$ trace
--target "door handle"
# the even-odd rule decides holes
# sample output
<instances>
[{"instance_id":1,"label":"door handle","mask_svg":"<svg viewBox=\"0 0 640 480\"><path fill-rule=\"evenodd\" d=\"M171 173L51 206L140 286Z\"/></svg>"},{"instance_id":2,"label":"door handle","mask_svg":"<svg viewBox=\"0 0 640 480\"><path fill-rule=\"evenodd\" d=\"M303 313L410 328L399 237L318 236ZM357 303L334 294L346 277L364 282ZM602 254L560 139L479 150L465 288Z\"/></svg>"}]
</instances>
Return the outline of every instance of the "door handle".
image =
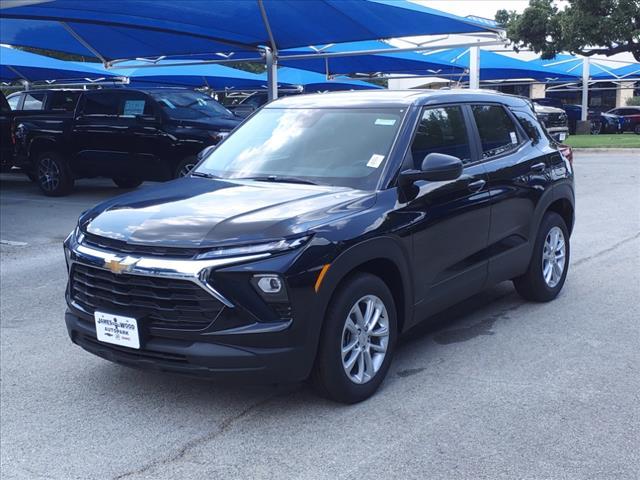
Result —
<instances>
[{"instance_id":1,"label":"door handle","mask_svg":"<svg viewBox=\"0 0 640 480\"><path fill-rule=\"evenodd\" d=\"M477 192L479 191L485 186L486 182L485 180L479 179L468 184L468 189L472 191L473 192Z\"/></svg>"},{"instance_id":2,"label":"door handle","mask_svg":"<svg viewBox=\"0 0 640 480\"><path fill-rule=\"evenodd\" d=\"M540 172L544 171L546 169L546 165L544 162L540 162L531 166L531 170L533 171Z\"/></svg>"}]
</instances>

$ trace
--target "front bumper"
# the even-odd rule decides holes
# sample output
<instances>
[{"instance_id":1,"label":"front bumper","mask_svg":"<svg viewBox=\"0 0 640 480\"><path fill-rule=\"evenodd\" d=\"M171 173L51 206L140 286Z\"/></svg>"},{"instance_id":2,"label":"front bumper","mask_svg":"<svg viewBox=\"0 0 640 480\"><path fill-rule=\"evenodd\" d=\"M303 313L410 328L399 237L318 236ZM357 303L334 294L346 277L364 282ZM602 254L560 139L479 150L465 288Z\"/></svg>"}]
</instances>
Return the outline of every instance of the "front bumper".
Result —
<instances>
[{"instance_id":1,"label":"front bumper","mask_svg":"<svg viewBox=\"0 0 640 480\"><path fill-rule=\"evenodd\" d=\"M103 343L97 340L93 320L68 308L65 316L66 325L71 341L91 353L113 362L133 367L203 377L213 377L226 380L243 381L254 383L268 383L293 382L305 379L309 373L309 350L303 346L261 348L229 344L230 338L217 342L208 337L188 339L180 338L146 337L143 341L143 347L139 350Z\"/></svg>"},{"instance_id":2,"label":"front bumper","mask_svg":"<svg viewBox=\"0 0 640 480\"><path fill-rule=\"evenodd\" d=\"M119 266L125 265L127 270L116 276L123 281L126 276L193 283L224 305L219 314L206 325L184 328L179 325L179 321L168 324L154 320L145 310L136 312L129 304L119 304L115 300L109 308L99 307L103 311L139 318L140 350L99 342L96 337L93 308L77 302L71 292L76 280L70 281L66 294L68 309L64 317L71 341L89 352L111 361L135 367L200 376L211 376L223 379L265 383L300 381L308 377L315 359L321 323L311 280L316 277L308 273L292 274L293 286L289 289L290 309L279 317L270 306L261 301L248 280L256 273L273 272L284 276L296 253L276 256L257 255L252 257L199 261L129 256L124 257L113 252L77 243L72 234L65 243L68 265L71 273L76 266L86 266L106 272L113 258ZM111 292L109 285L101 284L99 279L92 279L101 291ZM122 284L117 284L110 295L121 295Z\"/></svg>"}]
</instances>

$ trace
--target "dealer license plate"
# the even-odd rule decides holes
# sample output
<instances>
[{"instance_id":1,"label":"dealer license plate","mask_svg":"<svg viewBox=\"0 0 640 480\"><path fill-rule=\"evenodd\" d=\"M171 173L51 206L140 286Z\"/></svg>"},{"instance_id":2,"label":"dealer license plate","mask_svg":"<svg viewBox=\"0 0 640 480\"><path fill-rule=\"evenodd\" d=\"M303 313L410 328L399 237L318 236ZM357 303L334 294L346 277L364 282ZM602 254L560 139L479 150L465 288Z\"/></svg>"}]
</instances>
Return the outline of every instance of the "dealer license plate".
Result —
<instances>
[{"instance_id":1,"label":"dealer license plate","mask_svg":"<svg viewBox=\"0 0 640 480\"><path fill-rule=\"evenodd\" d=\"M97 337L99 341L136 349L140 349L139 334L137 320L134 318L95 311L94 315Z\"/></svg>"}]
</instances>

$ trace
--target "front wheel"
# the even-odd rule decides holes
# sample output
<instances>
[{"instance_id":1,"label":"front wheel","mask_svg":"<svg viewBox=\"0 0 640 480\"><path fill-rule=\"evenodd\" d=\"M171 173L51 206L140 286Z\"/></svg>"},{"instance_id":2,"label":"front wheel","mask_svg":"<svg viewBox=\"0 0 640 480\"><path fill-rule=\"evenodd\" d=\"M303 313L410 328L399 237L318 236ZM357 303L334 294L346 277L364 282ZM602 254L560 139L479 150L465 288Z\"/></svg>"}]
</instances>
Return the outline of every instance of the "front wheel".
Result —
<instances>
[{"instance_id":1,"label":"front wheel","mask_svg":"<svg viewBox=\"0 0 640 480\"><path fill-rule=\"evenodd\" d=\"M534 247L533 254L527 272L522 276L514 279L514 285L518 293L525 299L540 302L547 302L554 299L558 295L564 284L568 270L570 254L570 246L568 229L562 217L554 212L548 212L544 216L540 226Z\"/></svg>"},{"instance_id":2,"label":"front wheel","mask_svg":"<svg viewBox=\"0 0 640 480\"><path fill-rule=\"evenodd\" d=\"M69 194L73 188L74 183L74 179L68 164L64 158L55 152L45 152L39 156L36 165L36 181L39 187L46 196L61 196Z\"/></svg>"},{"instance_id":3,"label":"front wheel","mask_svg":"<svg viewBox=\"0 0 640 480\"><path fill-rule=\"evenodd\" d=\"M187 157L178 164L175 170L174 174L174 178L179 178L187 176L195 166L197 163L196 157Z\"/></svg>"},{"instance_id":4,"label":"front wheel","mask_svg":"<svg viewBox=\"0 0 640 480\"><path fill-rule=\"evenodd\" d=\"M340 287L328 308L313 375L313 382L322 395L336 401L350 404L362 401L373 395L385 378L390 365L395 346L397 331L396 309L392 295L385 283L374 275L361 273L351 277Z\"/></svg>"},{"instance_id":5,"label":"front wheel","mask_svg":"<svg viewBox=\"0 0 640 480\"><path fill-rule=\"evenodd\" d=\"M138 178L127 178L117 177L112 179L115 184L118 188L126 189L135 188L142 184L142 180Z\"/></svg>"}]
</instances>

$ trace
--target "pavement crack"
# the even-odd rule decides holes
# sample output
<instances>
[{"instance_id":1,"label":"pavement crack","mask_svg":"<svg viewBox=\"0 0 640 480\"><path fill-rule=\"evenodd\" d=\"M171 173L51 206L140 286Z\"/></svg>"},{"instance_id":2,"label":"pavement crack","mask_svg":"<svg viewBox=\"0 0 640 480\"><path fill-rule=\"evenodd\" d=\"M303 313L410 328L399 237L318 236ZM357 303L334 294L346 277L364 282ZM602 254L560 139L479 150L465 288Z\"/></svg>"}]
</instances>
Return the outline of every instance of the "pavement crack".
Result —
<instances>
[{"instance_id":1,"label":"pavement crack","mask_svg":"<svg viewBox=\"0 0 640 480\"><path fill-rule=\"evenodd\" d=\"M579 259L572 263L574 267L590 261L599 257L607 254L628 243L640 238L640 232L637 232L636 234L619 241L608 247L593 254L583 258Z\"/></svg>"},{"instance_id":2,"label":"pavement crack","mask_svg":"<svg viewBox=\"0 0 640 480\"><path fill-rule=\"evenodd\" d=\"M142 475L157 467L164 466L180 460L185 457L188 452L201 445L211 441L225 433L238 421L243 419L256 410L264 406L276 398L292 393L291 390L286 392L273 394L258 402L252 404L236 414L224 420L217 429L205 435L190 440L173 453L166 457L155 460L137 469L128 471L113 477L113 480L122 480L137 475Z\"/></svg>"}]
</instances>

